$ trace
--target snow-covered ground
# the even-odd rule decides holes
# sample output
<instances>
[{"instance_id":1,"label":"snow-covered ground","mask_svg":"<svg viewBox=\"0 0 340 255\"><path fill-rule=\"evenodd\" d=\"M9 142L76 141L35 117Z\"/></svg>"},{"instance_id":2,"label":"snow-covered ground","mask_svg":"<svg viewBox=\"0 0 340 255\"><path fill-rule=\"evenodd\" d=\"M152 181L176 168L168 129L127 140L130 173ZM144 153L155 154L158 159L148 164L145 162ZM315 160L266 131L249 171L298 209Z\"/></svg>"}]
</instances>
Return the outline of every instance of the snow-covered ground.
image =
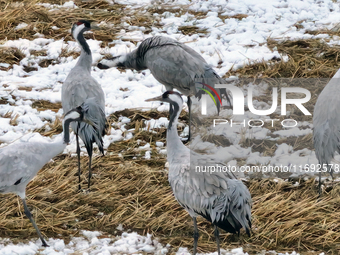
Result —
<instances>
[{"instance_id":1,"label":"snow-covered ground","mask_svg":"<svg viewBox=\"0 0 340 255\"><path fill-rule=\"evenodd\" d=\"M45 248L41 247L41 242L33 240L27 243L12 244L9 239L0 239L0 255L10 255L14 254L27 255L41 254L48 255L76 254L91 255L130 254L154 254L159 255L168 254L170 244L164 245L160 243L150 235L142 236L134 232L131 233L123 232L121 236L100 238L101 233L97 231L82 231L81 236L79 237L73 237L69 243L65 244L64 240L51 238L47 240L49 247ZM227 251L221 248L221 255L242 255L249 254L244 252L242 247ZM191 255L187 248L179 248L175 255ZM278 253L274 251L270 251L272 255L299 255L295 252L289 253ZM205 255L217 255L217 251L213 253L205 253Z\"/></svg>"},{"instance_id":2,"label":"snow-covered ground","mask_svg":"<svg viewBox=\"0 0 340 255\"><path fill-rule=\"evenodd\" d=\"M102 86L106 96L106 115L127 108L149 109L156 106L160 110L167 110L169 106L146 102L145 99L157 96L164 92L164 87L155 80L148 70L139 73L131 70L121 72L114 68L107 70L99 70L95 65L107 52L116 55L132 51L137 47L126 39L142 42L145 38L157 35L165 35L185 43L197 51L222 75L232 68L237 69L253 61L266 61L276 58L282 58L277 50L271 51L266 44L268 38L279 39L294 39L325 38L330 39L332 44L338 44L338 37L325 34L313 35L306 33L307 30L332 29L340 23L340 13L339 4L329 0L306 0L302 1L290 0L255 0L214 0L202 1L176 0L166 2L166 5L179 7L183 4L189 10L207 12L207 17L199 19L189 13L178 16L174 13L168 12L152 14L161 20L161 27L153 27L151 33L144 34L145 27L131 26L126 20L121 21L129 32L121 30L120 39L112 41L116 46L109 48L100 48L100 41L88 40L93 56L93 66L92 75ZM76 42L39 37L33 40L23 38L14 41L10 40L3 42L0 47L14 47L19 49L26 55L23 60L8 71L0 70L0 99L7 100L8 104L0 104L0 137L1 147L13 142L38 141L49 142L59 137L48 138L31 132L62 117L63 111L54 112L50 110L39 111L31 106L35 100L45 100L55 103L61 101L61 85L77 60L72 57L60 57L62 50L73 51L80 51ZM51 247L42 250L39 241L25 244L12 245L9 240L0 240L0 254L53 254L71 254L75 252L82 254L95 254L136 253L147 252L159 254L167 254L167 244L159 244L151 236L143 237L133 233L126 233L119 237L101 239L96 237L100 233L90 232L83 232L84 237L73 238L71 243L65 244L63 240L55 239L47 239ZM242 148L239 144L241 132L247 137L262 139L268 137L271 131L267 129L243 129L239 126L226 129L217 130L217 134L226 136L233 144L228 148L218 149L224 160L233 165L240 158L247 158L247 164L278 165L293 165L318 164L313 150L306 149L295 151L291 146L284 144L278 145L274 157L266 157L257 152L252 152L250 148ZM111 128L111 134L104 137L104 147L107 148L110 144L122 139L131 138L132 133L126 132L124 124L130 121L124 116L115 127L120 126L120 129ZM312 123L298 123L295 129L283 129L275 133L282 137L299 136L312 133ZM207 34L183 35L178 28L193 25L207 30ZM161 1L118 0L123 4L131 4L131 8L136 8L136 4L141 6L151 4L159 5ZM62 6L44 4L43 6L51 11L60 8L78 8L71 0ZM45 59L59 60L56 64L41 68L38 63ZM31 50L45 50L48 56L33 56ZM227 18L223 21L220 17L237 15L246 14L243 19ZM75 153L75 145L71 143L63 153ZM168 123L163 119L153 121L151 127ZM230 251L224 254L244 254L241 248ZM24 72L24 66L36 67L38 71ZM209 147L209 143L198 140L192 142L204 146ZM232 110L223 110L221 116L231 116ZM187 249L180 249L177 254L188 254ZM256 119L258 117L246 112L248 118ZM25 29L27 24L20 24L17 29ZM9 67L8 63L0 63L0 67ZM16 126L11 122L11 118L16 118ZM297 29L294 25L298 23L303 27ZM210 152L215 154L217 149L213 148ZM101 22L100 26L111 25ZM300 130L301 126L309 128ZM55 25L52 29L59 29ZM288 58L283 56L283 61Z\"/></svg>"}]
</instances>

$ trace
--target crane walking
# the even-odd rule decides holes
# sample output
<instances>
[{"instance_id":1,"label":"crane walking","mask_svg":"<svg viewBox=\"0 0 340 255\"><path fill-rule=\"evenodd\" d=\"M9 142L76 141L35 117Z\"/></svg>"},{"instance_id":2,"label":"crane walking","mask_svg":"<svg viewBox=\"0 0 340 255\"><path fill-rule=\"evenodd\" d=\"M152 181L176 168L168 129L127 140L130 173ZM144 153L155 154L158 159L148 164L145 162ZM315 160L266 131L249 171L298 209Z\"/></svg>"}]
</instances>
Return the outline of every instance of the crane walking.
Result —
<instances>
[{"instance_id":1,"label":"crane walking","mask_svg":"<svg viewBox=\"0 0 340 255\"><path fill-rule=\"evenodd\" d=\"M191 95L200 98L202 91L200 88L205 87L215 90L218 94L213 93L214 99L218 102L222 94L224 93L230 105L231 103L225 89L214 89L216 84L224 84L225 82L213 69L205 60L203 57L194 50L186 45L175 40L169 37L159 36L155 36L146 39L140 44L138 48L128 54L101 60L98 64L99 69L107 69L111 67L120 67L141 70L149 69L156 80L165 86L167 91L171 91L175 88L184 95L188 97L189 119L191 118ZM188 140L190 140L191 132L190 122L189 124L189 135ZM217 111L220 112L220 104L216 103Z\"/></svg>"},{"instance_id":2,"label":"crane walking","mask_svg":"<svg viewBox=\"0 0 340 255\"><path fill-rule=\"evenodd\" d=\"M78 167L79 189L80 191L81 189L80 181L81 183L80 156L79 136L81 138L85 145L89 158L89 165L88 188L90 188L90 182L92 174L91 166L93 149L93 143L95 142L98 146L100 152L104 154L102 137L105 133L106 118L105 117L105 96L100 84L91 76L92 55L89 47L82 33L91 29L91 25L90 21L80 20L73 25L71 30L74 38L77 41L81 48L81 54L74 68L70 72L65 81L62 87L62 105L64 112L68 112L71 109L82 104L87 98L94 98L97 105L88 110L97 126L97 130L92 126L82 122L74 123L71 124L71 128L75 132L77 145Z\"/></svg>"},{"instance_id":3,"label":"crane walking","mask_svg":"<svg viewBox=\"0 0 340 255\"><path fill-rule=\"evenodd\" d=\"M26 186L36 175L41 168L54 157L63 151L69 142L69 126L71 121L83 121L95 126L87 112L88 108L88 103L92 103L87 101L83 105L72 110L65 114L63 122L63 140L51 143L32 142L22 143L17 143L0 148L0 193L15 193L21 198L24 206L24 212L31 222L41 240L44 247L48 246L34 220L30 211L27 206L25 198L26 196Z\"/></svg>"},{"instance_id":4,"label":"crane walking","mask_svg":"<svg viewBox=\"0 0 340 255\"><path fill-rule=\"evenodd\" d=\"M326 170L333 178L331 163L331 161L334 157L335 152L340 153L340 122L339 111L340 105L338 88L340 80L340 69L332 78L322 91L319 96L315 105L313 116L313 136L315 152L316 156L321 167L319 170L319 184L318 188L320 197L321 194L321 173Z\"/></svg>"},{"instance_id":5,"label":"crane walking","mask_svg":"<svg viewBox=\"0 0 340 255\"><path fill-rule=\"evenodd\" d=\"M193 254L196 254L198 238L199 236L196 219L197 216L202 216L213 224L215 228L215 236L219 255L220 253L219 228L231 233L238 233L242 227L246 230L247 234L250 235L251 223L251 212L252 200L248 188L230 172L214 171L216 172L204 172L196 171L196 167L205 164L210 166L223 165L206 155L201 155L190 150L181 141L177 132L177 122L183 106L183 100L179 93L172 91L167 91L161 96L145 100L148 101L158 101L170 103L170 107L172 110L168 126L166 142L167 142L167 159L169 163L169 172L168 179L176 199L179 203L190 215L193 219L194 227L194 250Z\"/></svg>"}]
</instances>

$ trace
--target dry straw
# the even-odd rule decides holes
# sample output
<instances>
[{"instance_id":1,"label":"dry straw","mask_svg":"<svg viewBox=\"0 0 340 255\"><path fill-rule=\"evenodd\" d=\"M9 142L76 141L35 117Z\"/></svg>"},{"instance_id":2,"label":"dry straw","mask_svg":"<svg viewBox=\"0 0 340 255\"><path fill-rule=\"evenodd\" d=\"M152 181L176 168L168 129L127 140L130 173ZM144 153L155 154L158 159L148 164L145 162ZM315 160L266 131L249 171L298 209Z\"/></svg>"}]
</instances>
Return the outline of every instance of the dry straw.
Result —
<instances>
[{"instance_id":1,"label":"dry straw","mask_svg":"<svg viewBox=\"0 0 340 255\"><path fill-rule=\"evenodd\" d=\"M91 192L77 193L77 158L62 155L54 159L54 163L49 163L27 187L28 203L39 226L46 236L60 238L59 233L67 242L70 237L78 235L81 229L103 231L104 235L115 235L121 233L115 229L121 223L125 229L137 231L141 234L151 233L164 243L171 243L173 252L180 246L192 247L192 221L188 214L178 205L173 196L167 180L167 173L164 169L166 158L155 151L155 141L165 141L165 128L156 133L140 129L135 131L134 138L111 144L105 157L95 157L93 161L94 172ZM298 186L285 182L278 183L267 180L253 180L246 183L253 197L253 234L250 239L242 231L240 237L222 233L222 248L230 248L242 245L248 253L273 249L283 251L297 250L303 253L325 250L336 254L340 249L337 241L340 235L337 229L340 203L338 186L329 186L325 191L323 199L318 202L316 185L313 180L305 182L300 180ZM35 233L33 228L23 213L20 200L13 195L1 195L0 206L0 236L14 238L17 242L30 237ZM199 226L201 237L199 243L199 252L213 251L216 249L213 237L213 229L207 221L200 219ZM159 118L163 113L128 110L110 116L113 120L123 114L129 116L132 120L131 128L144 119ZM151 142L152 160L143 160L144 152L137 149L144 144L141 140ZM81 162L85 175L88 158L84 157ZM86 179L84 175L82 186L86 188ZM59 127L61 122L56 122L55 126Z\"/></svg>"},{"instance_id":2,"label":"dry straw","mask_svg":"<svg viewBox=\"0 0 340 255\"><path fill-rule=\"evenodd\" d=\"M119 234L115 228L121 223L125 229L137 231L141 234L151 233L161 241L172 245L173 251L180 246L192 247L192 221L188 214L178 205L173 196L167 180L167 173L164 169L165 159L158 155L151 160L136 159L132 161L129 156L118 157L116 153L102 157L96 157L93 162L94 169L93 184L89 193L77 193L77 166L76 158L62 155L56 158L53 163L48 164L29 185L27 191L28 203L37 222L43 233L48 237L60 237L59 233L66 241L71 237L79 234L80 229L99 230L112 235ZM277 183L266 180L254 180L247 183L254 201L253 212L253 234L250 239L242 232L240 238L227 234L222 235L222 248L229 248L242 245L248 252L273 249L283 251L295 250L304 251L319 250L332 251L335 255L339 250L339 209L340 203L338 187L329 188L321 201L317 202L317 192L315 183L311 181L305 182L301 181L299 186L295 186L289 183ZM0 236L5 237L11 237L18 241L34 236L34 229L24 215L20 200L13 195L2 195L0 203ZM201 219L199 225L201 236L199 243L200 252L214 251L216 247L213 238L213 229L205 220ZM86 169L87 159L82 158L82 169ZM82 183L82 187L86 187L86 183Z\"/></svg>"}]
</instances>

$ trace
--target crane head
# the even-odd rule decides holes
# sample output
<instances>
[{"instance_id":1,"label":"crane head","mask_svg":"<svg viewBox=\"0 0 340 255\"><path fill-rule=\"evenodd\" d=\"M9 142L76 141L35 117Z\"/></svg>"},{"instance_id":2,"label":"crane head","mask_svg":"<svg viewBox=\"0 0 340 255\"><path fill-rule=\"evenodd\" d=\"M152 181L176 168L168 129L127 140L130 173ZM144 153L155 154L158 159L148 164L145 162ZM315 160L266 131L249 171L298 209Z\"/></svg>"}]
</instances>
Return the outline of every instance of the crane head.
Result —
<instances>
[{"instance_id":1,"label":"crane head","mask_svg":"<svg viewBox=\"0 0 340 255\"><path fill-rule=\"evenodd\" d=\"M98 27L92 24L90 24L94 22L90 20L79 20L73 24L71 30L71 32L74 38L76 39L78 36L78 35L83 33L92 29L98 29Z\"/></svg>"},{"instance_id":2,"label":"crane head","mask_svg":"<svg viewBox=\"0 0 340 255\"><path fill-rule=\"evenodd\" d=\"M91 23L94 21L88 20L80 20L75 23L77 26L78 26L82 25L83 23L85 27L89 29L91 29Z\"/></svg>"},{"instance_id":3,"label":"crane head","mask_svg":"<svg viewBox=\"0 0 340 255\"><path fill-rule=\"evenodd\" d=\"M117 56L111 57L106 59L102 59L97 65L98 68L101 69L108 69L112 67L125 67L124 64L121 63L124 62L126 58L127 57L123 55L119 55Z\"/></svg>"},{"instance_id":4,"label":"crane head","mask_svg":"<svg viewBox=\"0 0 340 255\"><path fill-rule=\"evenodd\" d=\"M65 114L64 119L64 120L77 121L81 121L86 123L92 126L96 127L96 125L94 122L87 118L87 116L85 113L84 115L85 111L83 108L83 105L81 105L71 110Z\"/></svg>"},{"instance_id":5,"label":"crane head","mask_svg":"<svg viewBox=\"0 0 340 255\"><path fill-rule=\"evenodd\" d=\"M83 122L84 122L92 126L96 129L97 127L97 125L92 121L85 116L87 116L85 113L86 110L84 109L83 108L84 103L83 105L77 107L71 110L64 115L63 125L64 133L64 143L68 144L69 142L69 133L68 129L70 122L76 121Z\"/></svg>"},{"instance_id":6,"label":"crane head","mask_svg":"<svg viewBox=\"0 0 340 255\"><path fill-rule=\"evenodd\" d=\"M175 91L167 91L160 96L152 98L145 100L146 102L153 101L157 101L166 102L170 103L170 104L174 102L183 104L183 98L182 100L181 94Z\"/></svg>"}]
</instances>

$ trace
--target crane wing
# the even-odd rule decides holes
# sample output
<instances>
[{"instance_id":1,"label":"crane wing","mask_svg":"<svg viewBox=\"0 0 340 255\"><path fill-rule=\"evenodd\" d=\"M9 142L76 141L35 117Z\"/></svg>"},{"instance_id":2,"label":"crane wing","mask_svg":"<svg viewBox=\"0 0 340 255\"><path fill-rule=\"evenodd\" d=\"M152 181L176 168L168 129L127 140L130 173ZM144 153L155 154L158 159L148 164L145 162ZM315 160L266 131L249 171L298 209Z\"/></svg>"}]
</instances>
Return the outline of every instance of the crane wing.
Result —
<instances>
[{"instance_id":1,"label":"crane wing","mask_svg":"<svg viewBox=\"0 0 340 255\"><path fill-rule=\"evenodd\" d=\"M9 186L16 185L28 181L33 178L36 174L50 159L42 160L41 156L46 149L41 143L35 143L30 142L26 143L18 143L7 146L0 149L0 192Z\"/></svg>"},{"instance_id":2,"label":"crane wing","mask_svg":"<svg viewBox=\"0 0 340 255\"><path fill-rule=\"evenodd\" d=\"M203 63L201 58L198 59L191 55L180 47L171 45L167 45L160 47L151 49L146 53L145 58L146 65L150 70L153 75L158 81L166 86L167 90L171 90L175 88L185 95L195 95L197 91L196 90L194 84L194 80L196 76L204 75L206 63L205 60Z\"/></svg>"},{"instance_id":3,"label":"crane wing","mask_svg":"<svg viewBox=\"0 0 340 255\"><path fill-rule=\"evenodd\" d=\"M98 104L105 110L105 96L103 91L99 83L90 76L92 81L87 81L76 79L70 81L66 80L62 88L62 105L65 113L79 106L84 103L86 99L94 97L98 100Z\"/></svg>"}]
</instances>

